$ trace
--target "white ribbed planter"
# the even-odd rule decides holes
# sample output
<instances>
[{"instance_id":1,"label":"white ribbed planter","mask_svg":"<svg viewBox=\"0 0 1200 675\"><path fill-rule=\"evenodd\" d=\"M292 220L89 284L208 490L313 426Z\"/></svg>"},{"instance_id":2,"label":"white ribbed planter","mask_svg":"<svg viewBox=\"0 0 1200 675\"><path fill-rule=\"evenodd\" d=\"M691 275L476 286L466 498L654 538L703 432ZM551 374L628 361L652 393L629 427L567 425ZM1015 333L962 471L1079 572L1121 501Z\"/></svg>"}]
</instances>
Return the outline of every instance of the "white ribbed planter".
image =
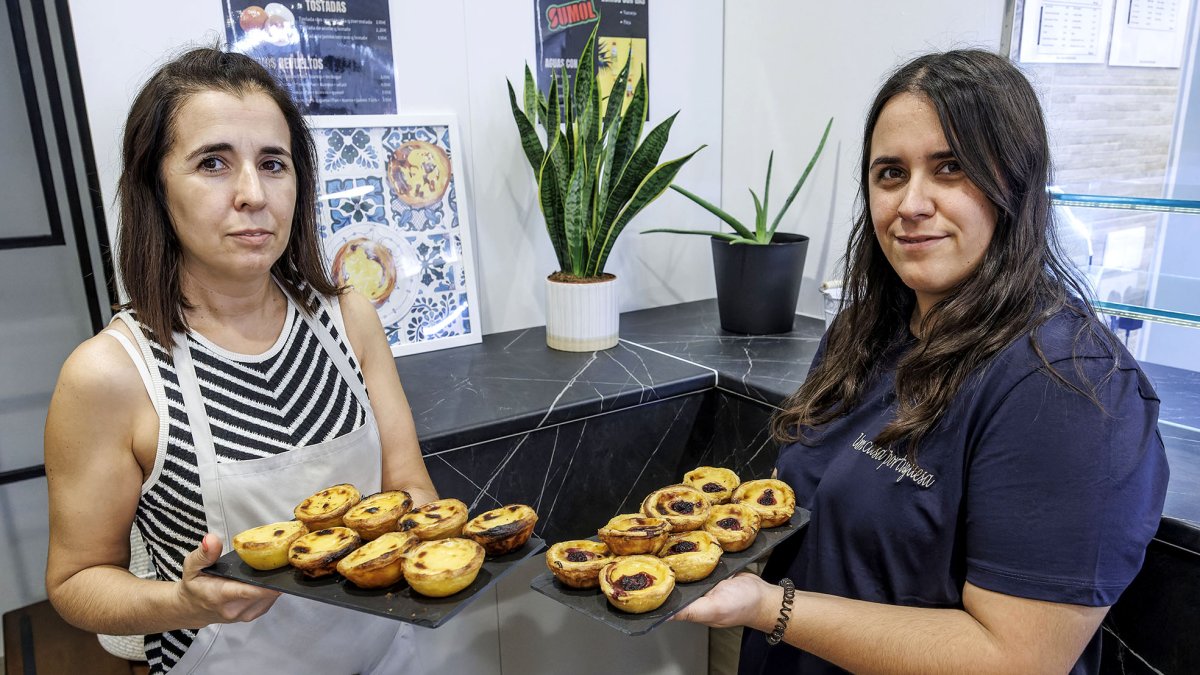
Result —
<instances>
[{"instance_id":1,"label":"white ribbed planter","mask_svg":"<svg viewBox=\"0 0 1200 675\"><path fill-rule=\"evenodd\" d=\"M611 348L617 344L619 328L618 299L616 277L609 274L605 279L589 283L562 283L546 279L546 321L547 345L553 349L580 352Z\"/></svg>"}]
</instances>

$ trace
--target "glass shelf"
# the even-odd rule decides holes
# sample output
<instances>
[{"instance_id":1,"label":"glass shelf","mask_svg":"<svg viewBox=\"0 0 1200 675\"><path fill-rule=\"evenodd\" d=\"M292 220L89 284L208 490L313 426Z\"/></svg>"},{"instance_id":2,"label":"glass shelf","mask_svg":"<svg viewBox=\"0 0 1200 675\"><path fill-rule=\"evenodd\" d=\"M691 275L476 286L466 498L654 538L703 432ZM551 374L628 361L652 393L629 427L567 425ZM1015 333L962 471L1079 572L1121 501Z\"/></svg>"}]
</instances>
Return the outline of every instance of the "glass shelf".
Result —
<instances>
[{"instance_id":1,"label":"glass shelf","mask_svg":"<svg viewBox=\"0 0 1200 675\"><path fill-rule=\"evenodd\" d=\"M1200 257L1188 255L1187 250L1200 251L1200 201L1131 196L1067 193L1052 188L1050 195L1058 220L1059 236L1071 258L1091 282L1096 297L1095 306L1100 313L1138 322L1147 321L1200 328Z\"/></svg>"},{"instance_id":2,"label":"glass shelf","mask_svg":"<svg viewBox=\"0 0 1200 675\"><path fill-rule=\"evenodd\" d=\"M1081 194L1051 193L1051 200L1055 205L1127 210L1150 211L1173 213L1200 214L1200 201L1137 197L1127 197Z\"/></svg>"}]
</instances>

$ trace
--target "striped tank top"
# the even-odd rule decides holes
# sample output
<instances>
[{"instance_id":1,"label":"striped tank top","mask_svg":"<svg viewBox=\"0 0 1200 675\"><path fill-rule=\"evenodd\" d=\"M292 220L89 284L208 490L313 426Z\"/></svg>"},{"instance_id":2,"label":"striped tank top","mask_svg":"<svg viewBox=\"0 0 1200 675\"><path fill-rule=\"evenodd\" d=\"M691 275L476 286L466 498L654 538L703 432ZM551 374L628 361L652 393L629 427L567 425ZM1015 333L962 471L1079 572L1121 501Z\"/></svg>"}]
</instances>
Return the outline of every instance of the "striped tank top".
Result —
<instances>
[{"instance_id":1,"label":"striped tank top","mask_svg":"<svg viewBox=\"0 0 1200 675\"><path fill-rule=\"evenodd\" d=\"M289 296L284 327L277 342L263 354L252 356L230 353L195 333L186 334L210 425L218 463L253 460L328 441L351 432L365 424L365 411ZM208 532L190 426L170 352L148 337L150 331L128 311L118 315L136 325L134 335L149 366L155 406L160 418L158 446L154 469L143 486L135 520L159 579L175 581L181 577L183 560ZM195 638L196 630L182 629L146 636L145 647L152 674L166 672L176 664ZM317 323L329 332L362 383L362 374L345 338L336 298L330 300L336 318L321 305L317 310Z\"/></svg>"}]
</instances>

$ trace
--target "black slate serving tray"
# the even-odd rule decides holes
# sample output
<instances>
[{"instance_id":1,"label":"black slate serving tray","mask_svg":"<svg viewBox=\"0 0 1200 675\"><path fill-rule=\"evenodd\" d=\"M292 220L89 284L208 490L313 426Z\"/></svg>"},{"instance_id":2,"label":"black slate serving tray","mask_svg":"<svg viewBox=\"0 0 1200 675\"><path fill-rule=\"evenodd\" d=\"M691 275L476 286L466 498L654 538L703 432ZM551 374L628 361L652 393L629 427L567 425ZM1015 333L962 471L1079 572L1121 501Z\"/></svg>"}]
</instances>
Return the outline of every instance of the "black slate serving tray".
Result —
<instances>
[{"instance_id":1,"label":"black slate serving tray","mask_svg":"<svg viewBox=\"0 0 1200 675\"><path fill-rule=\"evenodd\" d=\"M809 511L798 507L789 522L779 527L761 530L752 545L744 551L724 554L713 573L700 581L689 583L678 583L663 605L653 611L642 614L630 614L614 608L599 589L573 589L562 584L548 571L534 578L530 585L533 590L628 635L635 636L650 632L688 605L705 594L721 581L737 573L807 525L810 517Z\"/></svg>"},{"instance_id":2,"label":"black slate serving tray","mask_svg":"<svg viewBox=\"0 0 1200 675\"><path fill-rule=\"evenodd\" d=\"M404 580L389 588L368 590L359 588L339 575L312 580L290 567L269 571L260 571L247 566L232 550L203 572L298 596L434 629L446 622L496 583L524 560L542 551L546 542L534 535L523 547L507 555L486 559L474 582L464 590L446 598L431 598L415 593Z\"/></svg>"}]
</instances>

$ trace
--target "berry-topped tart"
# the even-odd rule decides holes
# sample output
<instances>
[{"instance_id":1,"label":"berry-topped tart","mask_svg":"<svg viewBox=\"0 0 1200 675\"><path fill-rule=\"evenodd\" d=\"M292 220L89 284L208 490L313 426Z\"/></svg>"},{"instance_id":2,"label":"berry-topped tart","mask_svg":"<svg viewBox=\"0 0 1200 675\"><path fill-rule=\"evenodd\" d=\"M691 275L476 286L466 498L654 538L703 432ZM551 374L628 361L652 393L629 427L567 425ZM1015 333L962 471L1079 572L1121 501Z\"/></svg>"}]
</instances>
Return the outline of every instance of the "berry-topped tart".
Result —
<instances>
[{"instance_id":1,"label":"berry-topped tart","mask_svg":"<svg viewBox=\"0 0 1200 675\"><path fill-rule=\"evenodd\" d=\"M557 543L550 547L545 556L547 567L561 583L569 587L579 589L594 588L599 585L599 575L603 567L614 560L613 554L605 543L588 540L570 540Z\"/></svg>"},{"instance_id":2,"label":"berry-topped tart","mask_svg":"<svg viewBox=\"0 0 1200 675\"><path fill-rule=\"evenodd\" d=\"M794 512L796 504L794 491L787 483L776 479L761 479L744 482L734 491L732 502L743 504L755 510L760 515L762 528L776 527L788 522Z\"/></svg>"}]
</instances>

